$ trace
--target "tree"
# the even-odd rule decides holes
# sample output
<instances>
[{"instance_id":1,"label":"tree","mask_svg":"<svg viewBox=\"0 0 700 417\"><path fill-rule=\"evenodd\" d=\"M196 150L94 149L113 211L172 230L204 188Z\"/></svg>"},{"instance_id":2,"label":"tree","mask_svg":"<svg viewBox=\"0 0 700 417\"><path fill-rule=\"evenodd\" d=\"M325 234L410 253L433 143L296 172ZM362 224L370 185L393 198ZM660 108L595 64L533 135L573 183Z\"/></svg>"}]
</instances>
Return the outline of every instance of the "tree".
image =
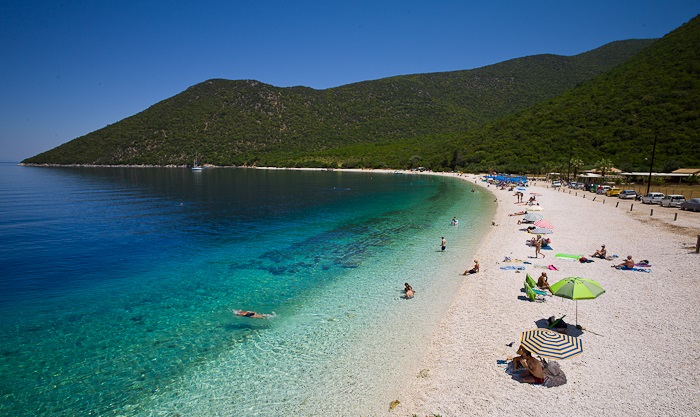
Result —
<instances>
[{"instance_id":1,"label":"tree","mask_svg":"<svg viewBox=\"0 0 700 417\"><path fill-rule=\"evenodd\" d=\"M570 162L571 167L573 170L573 175L574 179L578 177L577 176L579 169L583 167L584 164L582 160L578 158L572 158Z\"/></svg>"},{"instance_id":2,"label":"tree","mask_svg":"<svg viewBox=\"0 0 700 417\"><path fill-rule=\"evenodd\" d=\"M605 174L612 168L612 164L611 160L604 158L603 158L596 163L596 168L601 172L602 180L603 182L605 178Z\"/></svg>"}]
</instances>

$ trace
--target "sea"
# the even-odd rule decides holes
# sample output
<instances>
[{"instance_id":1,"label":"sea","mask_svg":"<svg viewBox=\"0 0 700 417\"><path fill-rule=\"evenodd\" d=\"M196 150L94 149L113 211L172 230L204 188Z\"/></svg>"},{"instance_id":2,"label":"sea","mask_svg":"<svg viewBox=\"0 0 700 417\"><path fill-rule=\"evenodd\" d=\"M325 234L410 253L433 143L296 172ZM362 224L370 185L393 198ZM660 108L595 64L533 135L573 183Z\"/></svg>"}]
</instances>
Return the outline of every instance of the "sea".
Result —
<instances>
[{"instance_id":1,"label":"sea","mask_svg":"<svg viewBox=\"0 0 700 417\"><path fill-rule=\"evenodd\" d=\"M474 253L488 230L495 208L491 194L458 178L402 173L211 168L199 171L182 168L32 167L0 162L0 416L188 416L371 415L386 411L399 392L401 381L416 377L414 365L425 352L432 334L466 278L459 274L472 265ZM417 291L413 299L401 298L406 281ZM236 310L256 311L262 318L238 317ZM439 245L443 236L448 241L444 252Z\"/></svg>"}]
</instances>

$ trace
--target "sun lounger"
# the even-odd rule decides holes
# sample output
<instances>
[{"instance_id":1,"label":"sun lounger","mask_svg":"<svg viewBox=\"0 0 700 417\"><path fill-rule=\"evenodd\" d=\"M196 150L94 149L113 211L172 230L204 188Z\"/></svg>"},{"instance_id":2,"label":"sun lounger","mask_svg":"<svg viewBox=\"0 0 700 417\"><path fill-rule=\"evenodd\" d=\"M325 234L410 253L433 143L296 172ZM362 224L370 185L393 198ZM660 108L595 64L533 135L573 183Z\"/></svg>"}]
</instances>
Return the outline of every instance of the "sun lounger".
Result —
<instances>
[{"instance_id":1,"label":"sun lounger","mask_svg":"<svg viewBox=\"0 0 700 417\"><path fill-rule=\"evenodd\" d=\"M525 290L527 298L531 301L535 301L544 302L545 300L544 296L547 294L537 290L536 290L531 287L526 283L525 288Z\"/></svg>"},{"instance_id":2,"label":"sun lounger","mask_svg":"<svg viewBox=\"0 0 700 417\"><path fill-rule=\"evenodd\" d=\"M529 287L535 288L537 287L536 282L530 275L531 274L526 274L525 282L531 286Z\"/></svg>"}]
</instances>

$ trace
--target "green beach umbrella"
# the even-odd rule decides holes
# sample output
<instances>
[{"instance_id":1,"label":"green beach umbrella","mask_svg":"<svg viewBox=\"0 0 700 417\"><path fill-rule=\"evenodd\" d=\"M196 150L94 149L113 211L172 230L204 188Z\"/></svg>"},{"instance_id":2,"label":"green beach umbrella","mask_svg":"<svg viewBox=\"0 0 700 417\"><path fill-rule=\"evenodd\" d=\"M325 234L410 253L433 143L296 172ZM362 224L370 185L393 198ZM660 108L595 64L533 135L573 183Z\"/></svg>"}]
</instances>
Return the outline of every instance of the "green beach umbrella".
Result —
<instances>
[{"instance_id":1,"label":"green beach umbrella","mask_svg":"<svg viewBox=\"0 0 700 417\"><path fill-rule=\"evenodd\" d=\"M605 292L604 288L597 282L590 279L575 277L570 277L561 280L550 286L550 288L552 295L564 298L575 300L592 299L596 298ZM577 316L577 302L576 305L576 324L578 327Z\"/></svg>"}]
</instances>

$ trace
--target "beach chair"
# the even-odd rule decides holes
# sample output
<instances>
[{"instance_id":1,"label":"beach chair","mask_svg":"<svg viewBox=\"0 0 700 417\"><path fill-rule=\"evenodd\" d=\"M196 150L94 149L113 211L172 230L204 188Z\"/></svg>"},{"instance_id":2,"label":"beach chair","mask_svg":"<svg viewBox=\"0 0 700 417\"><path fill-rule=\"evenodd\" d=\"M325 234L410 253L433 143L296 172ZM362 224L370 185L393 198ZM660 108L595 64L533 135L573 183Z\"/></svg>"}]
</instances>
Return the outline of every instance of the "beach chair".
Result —
<instances>
[{"instance_id":1,"label":"beach chair","mask_svg":"<svg viewBox=\"0 0 700 417\"><path fill-rule=\"evenodd\" d=\"M527 280L525 283L525 290L527 298L531 301L533 301L544 302L546 293L542 291L536 290L527 283Z\"/></svg>"},{"instance_id":2,"label":"beach chair","mask_svg":"<svg viewBox=\"0 0 700 417\"><path fill-rule=\"evenodd\" d=\"M563 320L564 317L566 317L566 315L564 315L558 319L554 320L547 328L549 329L553 329L559 322Z\"/></svg>"},{"instance_id":3,"label":"beach chair","mask_svg":"<svg viewBox=\"0 0 700 417\"><path fill-rule=\"evenodd\" d=\"M538 287L537 286L535 280L529 275L531 274L526 274L526 283L528 283L533 289Z\"/></svg>"}]
</instances>

